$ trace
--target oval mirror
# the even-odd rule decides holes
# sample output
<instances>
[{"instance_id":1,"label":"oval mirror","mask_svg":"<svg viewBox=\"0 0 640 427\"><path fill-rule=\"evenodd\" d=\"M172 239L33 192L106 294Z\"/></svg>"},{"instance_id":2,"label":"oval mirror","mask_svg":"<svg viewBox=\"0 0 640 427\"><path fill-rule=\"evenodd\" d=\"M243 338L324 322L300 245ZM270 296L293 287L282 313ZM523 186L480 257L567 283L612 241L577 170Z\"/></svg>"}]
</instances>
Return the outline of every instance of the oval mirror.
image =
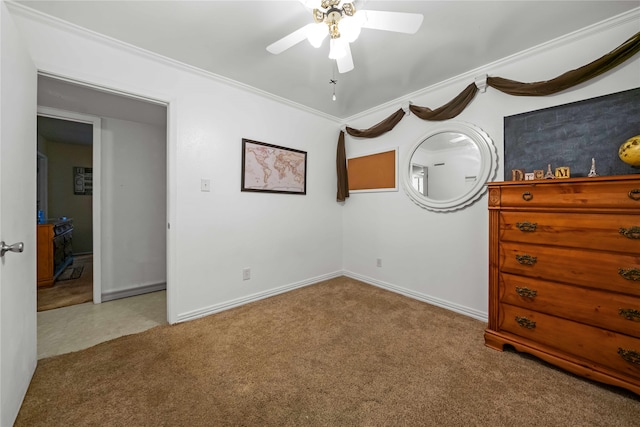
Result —
<instances>
[{"instance_id":1,"label":"oval mirror","mask_svg":"<svg viewBox=\"0 0 640 427\"><path fill-rule=\"evenodd\" d=\"M448 211L460 209L475 202L486 190L486 182L494 177L497 167L497 151L493 142L485 132L473 125L460 122L451 122L442 124L433 128L416 142L408 153L403 163L403 181L405 192L418 205L426 209L436 211Z\"/></svg>"}]
</instances>

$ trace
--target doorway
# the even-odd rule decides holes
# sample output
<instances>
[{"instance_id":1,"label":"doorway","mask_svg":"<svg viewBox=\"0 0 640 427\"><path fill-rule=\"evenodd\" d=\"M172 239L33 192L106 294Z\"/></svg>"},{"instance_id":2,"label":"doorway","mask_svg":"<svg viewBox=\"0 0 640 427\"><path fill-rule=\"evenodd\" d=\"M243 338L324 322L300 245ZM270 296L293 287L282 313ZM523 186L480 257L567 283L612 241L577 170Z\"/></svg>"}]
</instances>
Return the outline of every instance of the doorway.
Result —
<instances>
[{"instance_id":1,"label":"doorway","mask_svg":"<svg viewBox=\"0 0 640 427\"><path fill-rule=\"evenodd\" d=\"M38 97L39 113L79 117L92 118L94 129L92 172L93 183L92 205L94 286L93 303L98 304L113 300L119 300L167 289L167 211L168 207L167 176L167 105L135 96L113 92L103 88L92 87L46 75L38 75ZM162 316L165 324L167 319L167 302L165 299ZM70 190L74 185L74 178L69 176L66 184ZM74 166L83 166L66 164L66 173L71 174ZM82 199L87 195L74 195ZM38 325L40 338L40 320Z\"/></svg>"},{"instance_id":2,"label":"doorway","mask_svg":"<svg viewBox=\"0 0 640 427\"><path fill-rule=\"evenodd\" d=\"M40 109L37 119L37 198L36 203L38 211L37 240L37 312L93 301L93 184L93 125L96 118L87 117L85 121L80 121L81 117L66 118L67 113L50 109Z\"/></svg>"}]
</instances>

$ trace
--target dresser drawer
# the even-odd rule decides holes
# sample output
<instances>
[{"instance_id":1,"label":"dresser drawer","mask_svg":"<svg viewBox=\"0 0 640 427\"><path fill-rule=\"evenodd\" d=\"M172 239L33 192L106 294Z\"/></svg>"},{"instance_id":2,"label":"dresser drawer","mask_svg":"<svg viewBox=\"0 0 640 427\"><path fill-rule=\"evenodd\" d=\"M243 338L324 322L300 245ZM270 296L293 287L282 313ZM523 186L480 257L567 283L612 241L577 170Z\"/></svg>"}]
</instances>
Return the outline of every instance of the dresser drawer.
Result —
<instances>
[{"instance_id":1,"label":"dresser drawer","mask_svg":"<svg viewBox=\"0 0 640 427\"><path fill-rule=\"evenodd\" d=\"M538 245L530 245L521 243L501 242L499 246L500 255L499 266L501 272L558 282L640 296L640 255L630 255Z\"/></svg>"},{"instance_id":2,"label":"dresser drawer","mask_svg":"<svg viewBox=\"0 0 640 427\"><path fill-rule=\"evenodd\" d=\"M582 208L635 209L640 208L640 185L634 181L604 182L584 182L562 183L554 179L553 185L538 184L534 182L525 184L505 186L501 188L500 203L501 207L519 207L536 208L545 207L578 209Z\"/></svg>"},{"instance_id":3,"label":"dresser drawer","mask_svg":"<svg viewBox=\"0 0 640 427\"><path fill-rule=\"evenodd\" d=\"M601 250L640 254L640 215L551 213L504 211L500 213L500 240L509 241Z\"/></svg>"},{"instance_id":4,"label":"dresser drawer","mask_svg":"<svg viewBox=\"0 0 640 427\"><path fill-rule=\"evenodd\" d=\"M542 342L548 347L574 356L584 360L584 365L595 369L599 366L612 369L635 378L640 378L640 339L563 319L537 312L501 303L499 329L538 342Z\"/></svg>"},{"instance_id":5,"label":"dresser drawer","mask_svg":"<svg viewBox=\"0 0 640 427\"><path fill-rule=\"evenodd\" d=\"M622 294L600 291L507 274L501 274L499 288L501 302L526 309L536 311L622 333L640 338L640 297L634 297Z\"/></svg>"}]
</instances>

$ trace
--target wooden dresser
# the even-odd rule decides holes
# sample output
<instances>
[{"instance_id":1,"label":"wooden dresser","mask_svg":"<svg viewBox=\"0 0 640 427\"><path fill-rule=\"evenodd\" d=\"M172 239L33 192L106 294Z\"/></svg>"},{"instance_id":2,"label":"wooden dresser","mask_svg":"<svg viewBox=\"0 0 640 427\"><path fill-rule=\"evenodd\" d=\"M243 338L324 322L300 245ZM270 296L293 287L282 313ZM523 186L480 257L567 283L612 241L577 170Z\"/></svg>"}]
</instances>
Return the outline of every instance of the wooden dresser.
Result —
<instances>
[{"instance_id":1,"label":"wooden dresser","mask_svg":"<svg viewBox=\"0 0 640 427\"><path fill-rule=\"evenodd\" d=\"M580 178L489 183L489 323L485 333L486 346L502 351L504 345L509 344L519 351L529 353L571 372L598 381L623 387L640 395L640 174L610 177Z\"/></svg>"},{"instance_id":2,"label":"wooden dresser","mask_svg":"<svg viewBox=\"0 0 640 427\"><path fill-rule=\"evenodd\" d=\"M73 228L73 223L71 219L49 221L44 224L38 224L37 229L37 286L40 287L53 285L55 279L73 260L72 240Z\"/></svg>"}]
</instances>

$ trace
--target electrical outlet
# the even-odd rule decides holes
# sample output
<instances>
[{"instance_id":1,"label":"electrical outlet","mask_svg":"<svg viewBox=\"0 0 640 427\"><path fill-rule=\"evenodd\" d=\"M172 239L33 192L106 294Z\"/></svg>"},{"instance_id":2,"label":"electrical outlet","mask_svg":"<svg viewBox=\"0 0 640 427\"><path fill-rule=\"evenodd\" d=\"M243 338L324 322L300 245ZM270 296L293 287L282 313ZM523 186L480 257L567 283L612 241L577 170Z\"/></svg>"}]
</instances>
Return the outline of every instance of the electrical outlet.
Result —
<instances>
[{"instance_id":1,"label":"electrical outlet","mask_svg":"<svg viewBox=\"0 0 640 427\"><path fill-rule=\"evenodd\" d=\"M376 263L377 267L382 267L382 260L381 258L377 258L377 262Z\"/></svg>"},{"instance_id":2,"label":"electrical outlet","mask_svg":"<svg viewBox=\"0 0 640 427\"><path fill-rule=\"evenodd\" d=\"M243 280L250 280L251 276L251 272L250 268L244 268L242 271L242 276Z\"/></svg>"},{"instance_id":3,"label":"electrical outlet","mask_svg":"<svg viewBox=\"0 0 640 427\"><path fill-rule=\"evenodd\" d=\"M201 191L204 192L210 192L210 180L208 179L201 179Z\"/></svg>"}]
</instances>

